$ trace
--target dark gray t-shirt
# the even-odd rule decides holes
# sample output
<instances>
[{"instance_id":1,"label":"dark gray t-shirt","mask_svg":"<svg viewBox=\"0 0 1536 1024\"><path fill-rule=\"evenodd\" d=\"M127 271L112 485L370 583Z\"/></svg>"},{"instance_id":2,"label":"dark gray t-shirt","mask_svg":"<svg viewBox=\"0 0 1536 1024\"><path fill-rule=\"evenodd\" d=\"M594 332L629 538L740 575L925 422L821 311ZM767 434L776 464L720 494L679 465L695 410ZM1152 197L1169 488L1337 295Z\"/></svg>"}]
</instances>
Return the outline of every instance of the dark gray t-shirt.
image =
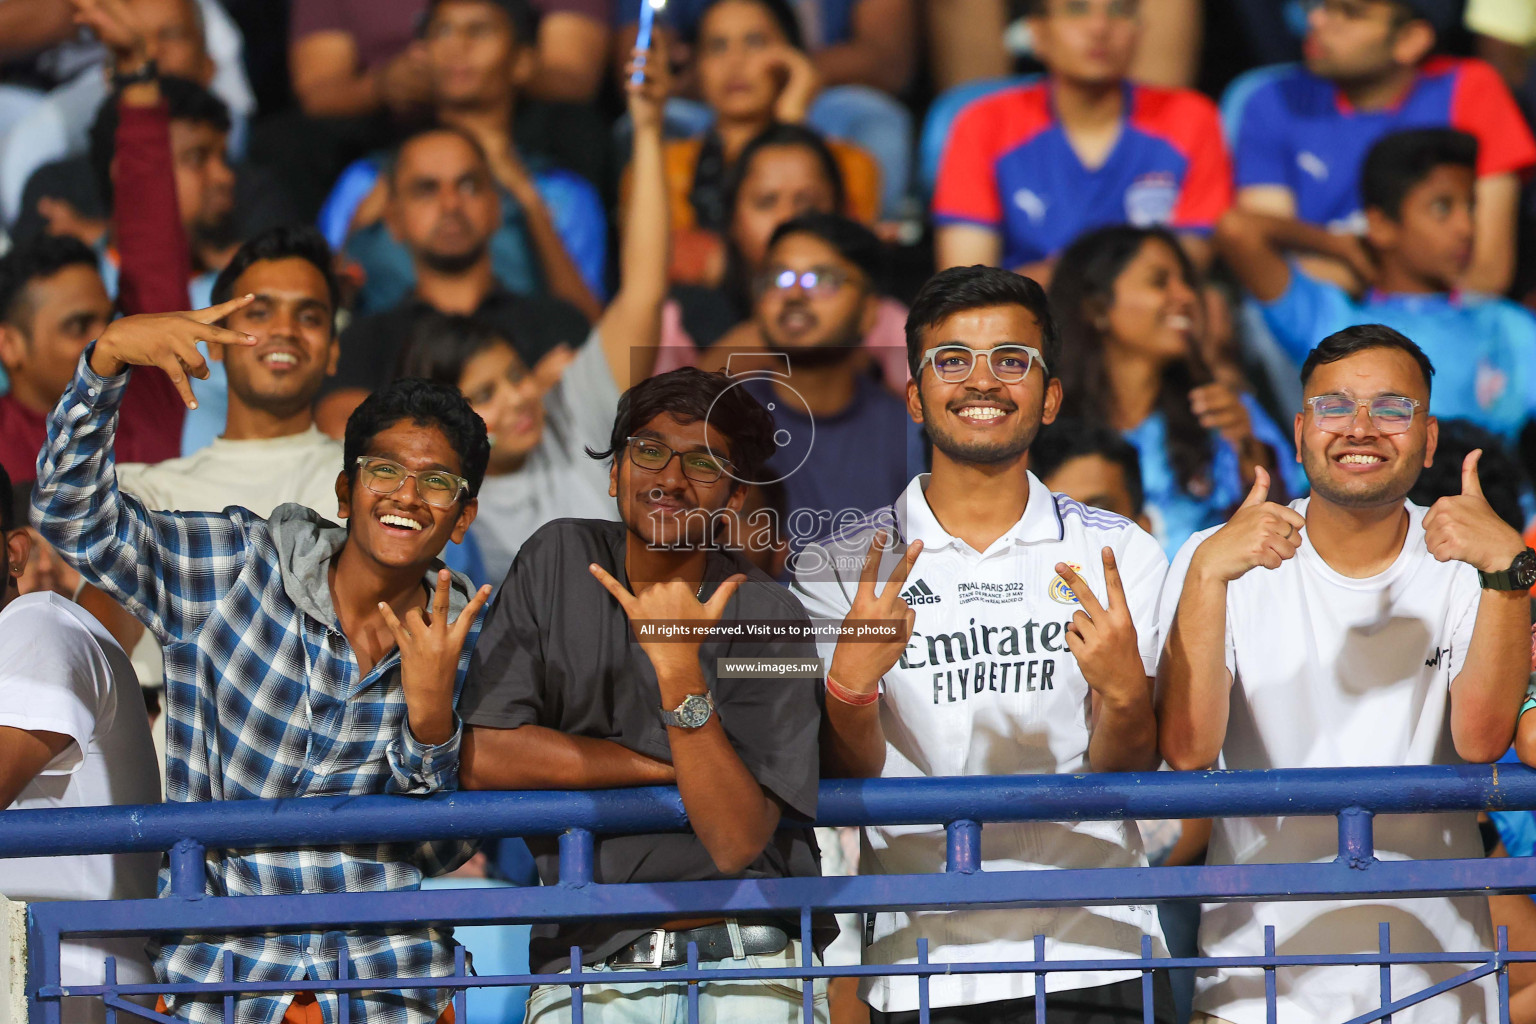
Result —
<instances>
[{"instance_id":1,"label":"dark gray t-shirt","mask_svg":"<svg viewBox=\"0 0 1536 1024\"><path fill-rule=\"evenodd\" d=\"M634 637L624 611L588 572L594 561L628 586L624 568L626 526L616 522L563 519L542 526L523 546L481 632L459 709L468 725L508 729L530 724L612 741L661 761L672 761L655 671ZM700 661L723 728L748 771L794 815L814 817L819 777L819 731L823 701L820 679L717 679L717 657L816 657L815 643L731 640L703 644ZM594 878L599 884L819 875L819 854L810 828L780 828L758 859L738 876L721 875L694 833L596 837ZM548 972L568 968L570 946L581 945L584 963L597 963L648 931L646 922L534 925L529 959L535 971ZM742 572L749 577L727 605L723 619L809 621L797 598L737 555L716 550L706 562L704 599L729 575ZM558 841L549 837L528 839L544 885L559 882Z\"/></svg>"}]
</instances>

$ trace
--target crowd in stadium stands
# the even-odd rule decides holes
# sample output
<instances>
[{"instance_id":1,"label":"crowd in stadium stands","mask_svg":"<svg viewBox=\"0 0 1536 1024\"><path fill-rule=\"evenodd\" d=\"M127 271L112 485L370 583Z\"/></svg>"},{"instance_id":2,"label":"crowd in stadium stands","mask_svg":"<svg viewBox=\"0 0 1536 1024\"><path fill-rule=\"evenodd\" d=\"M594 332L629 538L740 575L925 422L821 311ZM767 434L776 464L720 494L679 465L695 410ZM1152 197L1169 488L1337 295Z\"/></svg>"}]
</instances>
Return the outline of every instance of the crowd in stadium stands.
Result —
<instances>
[{"instance_id":1,"label":"crowd in stadium stands","mask_svg":"<svg viewBox=\"0 0 1536 1024\"><path fill-rule=\"evenodd\" d=\"M482 790L678 787L692 831L597 839L595 880L607 883L942 871L942 826L812 829L820 779L1536 761L1536 548L1536 4L1524 0L528 0L0 0L0 809ZM1492 949L1494 925L1536 950L1536 898L1519 896L882 913L813 922L817 963L905 964L1033 959L1122 959L1140 954L1258 955L1272 925L1279 953L1367 953L1389 919L1395 952ZM626 985L624 971L685 966L690 942L707 969L801 964L799 924L766 916L542 925L517 940L463 937L482 969L590 971L582 1019L604 1024L686 1020L685 985ZM453 971L455 938L437 928L69 942L64 982L100 981L109 954L123 982L217 982L226 950L241 981L333 980L343 951L355 978L433 977ZM980 851L986 871L1317 861L1336 854L1332 819L989 824ZM244 896L560 882L553 840L217 852L206 859L208 893ZM1536 815L1402 814L1375 823L1382 858L1536 857ZM170 878L154 856L0 861L0 894L17 900L151 898ZM1152 1014L1159 1024L1258 1024L1266 1019L1263 973L1227 968L1155 977ZM965 973L932 977L929 1020L950 1024L1035 1021L1033 976ZM1307 966L1277 973L1280 1020L1343 1020L1377 1006L1375 969ZM1049 974L1047 1022L1142 1021L1140 973ZM814 984L818 1022L916 1024L919 984L907 975ZM803 1013L799 985L737 980L700 987L701 1020L790 1023ZM446 988L347 995L352 1021L416 1024L454 1019ZM338 995L305 991L240 997L240 1024L337 1024ZM1498 987L1490 976L1393 1015L1409 1024L1496 1021ZM538 986L522 1004L466 1021L572 1021L570 986ZM223 1019L221 997L164 995L157 1012L205 1024ZM1511 968L1511 1021L1536 1024L1536 967ZM1456 964L1398 965L1395 992L1444 982ZM729 657L807 663L801 674L736 675ZM888 627L873 640L805 626L872 621ZM655 625L713 623L711 635L665 636ZM103 1020L102 1007L68 1002L67 1023Z\"/></svg>"}]
</instances>

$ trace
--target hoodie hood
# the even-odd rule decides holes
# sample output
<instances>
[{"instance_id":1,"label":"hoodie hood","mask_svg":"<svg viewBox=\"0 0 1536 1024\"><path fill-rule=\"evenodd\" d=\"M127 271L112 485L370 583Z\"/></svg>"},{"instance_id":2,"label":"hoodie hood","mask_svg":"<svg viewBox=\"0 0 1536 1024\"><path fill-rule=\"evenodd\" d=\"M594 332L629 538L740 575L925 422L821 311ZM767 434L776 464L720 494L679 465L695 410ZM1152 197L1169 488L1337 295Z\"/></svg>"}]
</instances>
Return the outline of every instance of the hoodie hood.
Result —
<instances>
[{"instance_id":1,"label":"hoodie hood","mask_svg":"<svg viewBox=\"0 0 1536 1024\"><path fill-rule=\"evenodd\" d=\"M278 556L284 591L299 609L316 620L334 628L338 623L330 593L328 576L330 564L346 543L348 532L344 527L325 519L311 508L289 502L277 507L267 521ZM472 582L461 573L451 572L450 614L453 619L466 607L474 590ZM434 559L432 566L422 578L430 593L436 586L436 575L444 566L440 559Z\"/></svg>"}]
</instances>

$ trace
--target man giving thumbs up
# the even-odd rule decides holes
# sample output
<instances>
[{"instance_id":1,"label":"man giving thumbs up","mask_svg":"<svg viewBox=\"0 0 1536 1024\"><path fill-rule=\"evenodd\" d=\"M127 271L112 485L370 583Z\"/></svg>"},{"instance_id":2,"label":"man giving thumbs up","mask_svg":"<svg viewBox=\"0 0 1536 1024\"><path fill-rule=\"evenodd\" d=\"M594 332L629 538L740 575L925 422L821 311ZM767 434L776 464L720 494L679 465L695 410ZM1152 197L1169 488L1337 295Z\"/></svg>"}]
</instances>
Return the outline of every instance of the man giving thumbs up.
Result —
<instances>
[{"instance_id":1,"label":"man giving thumbs up","mask_svg":"<svg viewBox=\"0 0 1536 1024\"><path fill-rule=\"evenodd\" d=\"M1388 327L1351 326L1321 342L1303 366L1304 406L1295 419L1296 446L1313 494L1286 507L1263 501L1263 478L1225 526L1195 535L1175 557L1158 611L1166 641L1157 682L1160 750L1173 767L1283 768L1429 764L1495 760L1509 748L1530 668L1530 613L1525 591L1536 575L1536 558L1483 499L1474 451L1463 465L1462 491L1425 509L1405 500L1421 472L1434 458L1439 426L1427 413L1433 368L1415 343ZM1364 906L1345 902L1230 904L1207 910L1201 929L1202 956L1262 954L1265 926L1273 926L1280 946L1304 932L1308 953L1367 952L1379 948L1378 922L1392 918L1393 950L1488 949L1492 936L1485 902L1480 898L1443 898ZM1334 857L1338 835L1331 819L1291 818L1217 820L1207 863L1304 862ZM1310 967L1281 973L1278 990L1281 1019L1349 1018L1378 1005L1374 977L1347 967ZM1481 847L1472 813L1386 816L1375 820L1375 853L1383 859L1480 857ZM1244 1024L1265 1019L1263 973L1228 970L1203 973L1197 984L1196 1019ZM1457 973L1451 965L1394 967L1394 983L1415 991ZM1461 1020L1496 1020L1495 986L1481 983L1461 1004ZM1393 1017L1420 1024L1435 1019L1416 1006Z\"/></svg>"}]
</instances>

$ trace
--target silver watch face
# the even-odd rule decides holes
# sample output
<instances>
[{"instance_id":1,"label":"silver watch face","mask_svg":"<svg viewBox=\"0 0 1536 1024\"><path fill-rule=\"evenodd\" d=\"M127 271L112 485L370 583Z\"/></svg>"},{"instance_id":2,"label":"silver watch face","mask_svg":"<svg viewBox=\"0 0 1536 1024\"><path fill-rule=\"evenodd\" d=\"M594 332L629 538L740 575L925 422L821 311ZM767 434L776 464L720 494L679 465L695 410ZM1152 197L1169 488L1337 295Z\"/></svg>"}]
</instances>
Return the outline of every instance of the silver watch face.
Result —
<instances>
[{"instance_id":1,"label":"silver watch face","mask_svg":"<svg viewBox=\"0 0 1536 1024\"><path fill-rule=\"evenodd\" d=\"M707 722L713 710L712 703L709 698L701 695L689 695L675 711L675 715L679 726L686 728L699 728Z\"/></svg>"}]
</instances>

